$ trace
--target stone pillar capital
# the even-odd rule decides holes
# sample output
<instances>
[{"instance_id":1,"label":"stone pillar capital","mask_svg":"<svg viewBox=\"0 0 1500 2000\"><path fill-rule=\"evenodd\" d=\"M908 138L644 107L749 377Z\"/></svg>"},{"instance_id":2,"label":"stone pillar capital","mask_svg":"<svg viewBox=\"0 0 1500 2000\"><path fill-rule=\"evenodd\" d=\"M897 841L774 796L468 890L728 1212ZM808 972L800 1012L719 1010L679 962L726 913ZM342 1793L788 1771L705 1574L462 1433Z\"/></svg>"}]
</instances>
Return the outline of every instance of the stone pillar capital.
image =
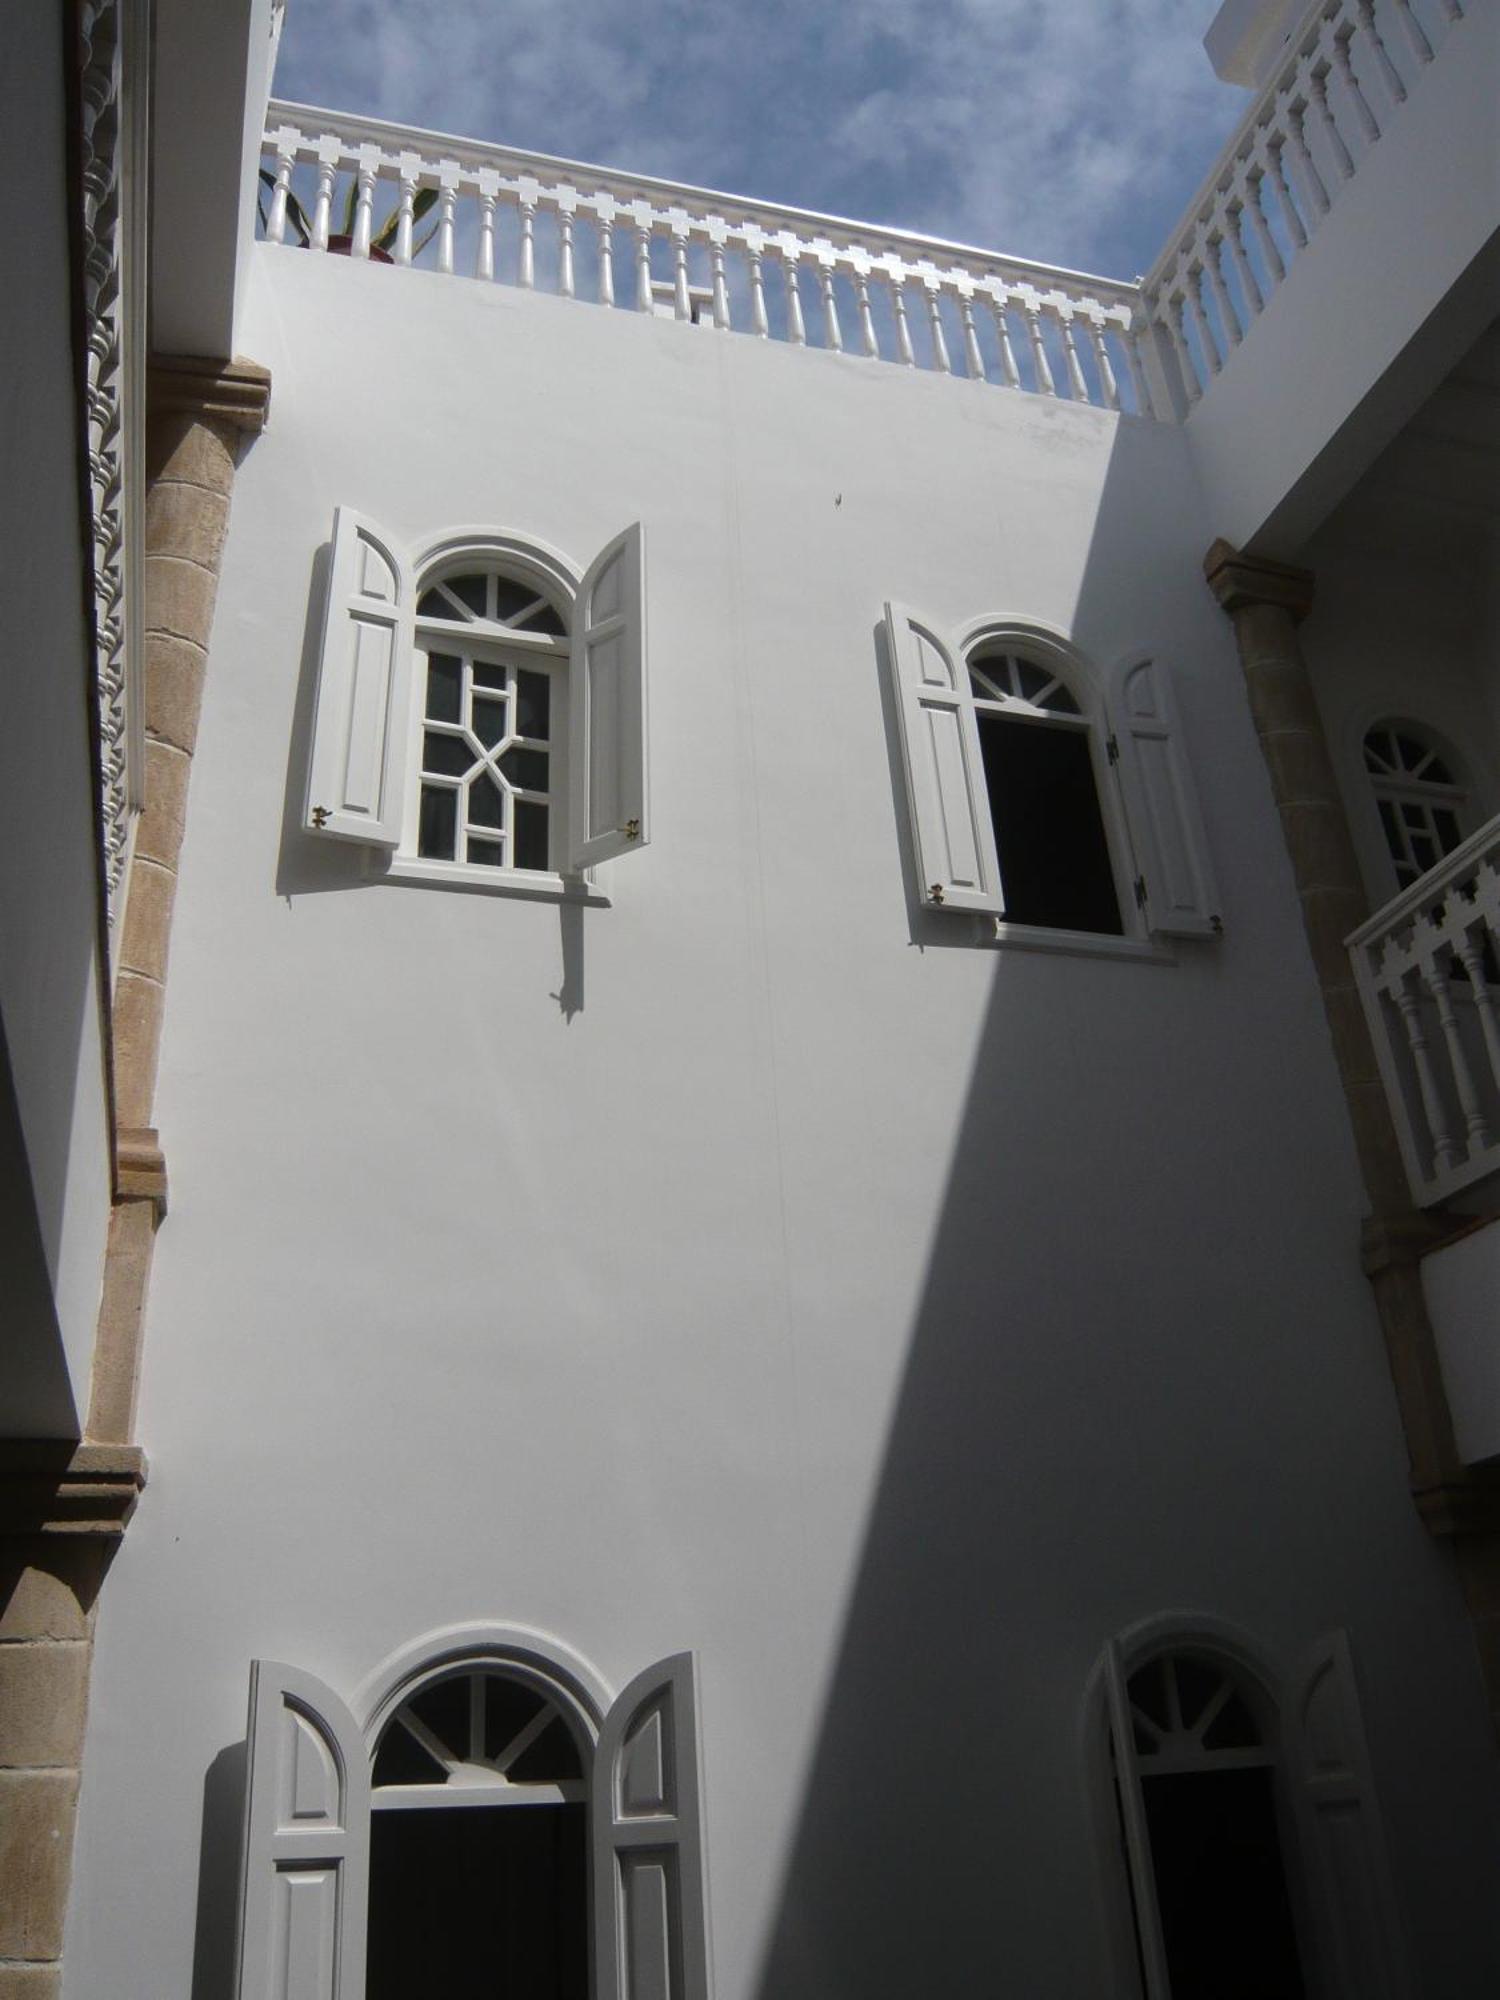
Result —
<instances>
[{"instance_id":1,"label":"stone pillar capital","mask_svg":"<svg viewBox=\"0 0 1500 2000\"><path fill-rule=\"evenodd\" d=\"M254 436L264 428L268 414L271 384L270 372L256 363L241 359L221 361L206 357L153 355L148 375L148 411L152 418L168 413L183 413L193 418L214 420Z\"/></svg>"},{"instance_id":2,"label":"stone pillar capital","mask_svg":"<svg viewBox=\"0 0 1500 2000\"><path fill-rule=\"evenodd\" d=\"M1204 557L1204 574L1221 607L1230 615L1250 606L1267 605L1286 610L1294 623L1300 623L1311 608L1315 583L1311 571L1238 551L1222 537L1213 543Z\"/></svg>"}]
</instances>

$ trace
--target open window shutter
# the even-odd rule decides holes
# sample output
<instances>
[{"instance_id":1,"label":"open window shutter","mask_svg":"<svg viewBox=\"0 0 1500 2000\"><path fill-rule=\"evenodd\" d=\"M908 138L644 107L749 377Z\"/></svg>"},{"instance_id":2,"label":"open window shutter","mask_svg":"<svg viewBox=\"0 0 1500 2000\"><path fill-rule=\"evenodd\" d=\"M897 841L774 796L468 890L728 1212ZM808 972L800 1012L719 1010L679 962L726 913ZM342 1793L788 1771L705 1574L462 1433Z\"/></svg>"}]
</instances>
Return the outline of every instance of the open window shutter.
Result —
<instances>
[{"instance_id":1,"label":"open window shutter","mask_svg":"<svg viewBox=\"0 0 1500 2000\"><path fill-rule=\"evenodd\" d=\"M393 542L369 520L346 508L336 510L310 757L306 825L327 835L392 848L400 839L409 714L414 630L411 579Z\"/></svg>"},{"instance_id":2,"label":"open window shutter","mask_svg":"<svg viewBox=\"0 0 1500 2000\"><path fill-rule=\"evenodd\" d=\"M915 853L923 902L949 908L1002 915L1004 905L976 722L969 694L953 651L932 625L898 604L886 604L887 643L894 677Z\"/></svg>"},{"instance_id":3,"label":"open window shutter","mask_svg":"<svg viewBox=\"0 0 1500 2000\"><path fill-rule=\"evenodd\" d=\"M1153 1867L1141 1780L1132 1747L1134 1738L1126 1674L1118 1643L1111 1641L1104 1658L1109 1729L1113 1748L1112 1769L1124 1846L1127 1876L1144 1983L1144 2000L1170 2000L1170 1983L1155 1891Z\"/></svg>"},{"instance_id":4,"label":"open window shutter","mask_svg":"<svg viewBox=\"0 0 1500 2000\"><path fill-rule=\"evenodd\" d=\"M1189 766L1167 666L1158 660L1133 661L1116 672L1111 690L1112 730L1130 831L1145 891L1147 922L1152 933L1197 937L1216 935L1221 929L1218 901L1197 793Z\"/></svg>"},{"instance_id":5,"label":"open window shutter","mask_svg":"<svg viewBox=\"0 0 1500 2000\"><path fill-rule=\"evenodd\" d=\"M1326 1990L1336 2000L1406 2000L1411 1988L1389 1860L1374 1795L1349 1644L1343 1631L1319 1641L1296 1690L1293 1736L1304 1828L1315 1889L1315 1915Z\"/></svg>"},{"instance_id":6,"label":"open window shutter","mask_svg":"<svg viewBox=\"0 0 1500 2000\"><path fill-rule=\"evenodd\" d=\"M643 530L638 523L611 541L591 565L581 585L569 685L569 816L570 866L576 871L645 845L648 839Z\"/></svg>"},{"instance_id":7,"label":"open window shutter","mask_svg":"<svg viewBox=\"0 0 1500 2000\"><path fill-rule=\"evenodd\" d=\"M251 1666L247 1800L236 2000L363 2000L365 1987L370 1785L365 1747L355 1722L340 1699L316 1679L289 1666L259 1660Z\"/></svg>"},{"instance_id":8,"label":"open window shutter","mask_svg":"<svg viewBox=\"0 0 1500 2000\"><path fill-rule=\"evenodd\" d=\"M596 1750L591 1806L596 1935L597 2000L707 2000L707 1974L693 1665L691 1655L681 1653L648 1669L629 1684L606 1716Z\"/></svg>"}]
</instances>

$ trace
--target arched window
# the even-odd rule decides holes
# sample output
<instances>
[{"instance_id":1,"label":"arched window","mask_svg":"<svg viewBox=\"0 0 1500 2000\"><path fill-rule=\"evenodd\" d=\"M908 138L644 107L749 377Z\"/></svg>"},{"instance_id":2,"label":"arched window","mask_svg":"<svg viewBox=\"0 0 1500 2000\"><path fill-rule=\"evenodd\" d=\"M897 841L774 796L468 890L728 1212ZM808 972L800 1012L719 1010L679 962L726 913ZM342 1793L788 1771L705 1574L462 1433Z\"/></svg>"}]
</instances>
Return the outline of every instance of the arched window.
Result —
<instances>
[{"instance_id":1,"label":"arched window","mask_svg":"<svg viewBox=\"0 0 1500 2000\"><path fill-rule=\"evenodd\" d=\"M991 915L1001 942L1214 934L1222 927L1203 829L1165 663L1138 657L1123 661L1105 685L1074 647L1039 626L1013 621L982 621L955 636L904 606L886 605L885 639L893 680L921 901L929 908Z\"/></svg>"},{"instance_id":2,"label":"arched window","mask_svg":"<svg viewBox=\"0 0 1500 2000\"><path fill-rule=\"evenodd\" d=\"M538 893L561 892L588 867L647 843L643 534L638 524L611 540L582 575L542 545L479 530L454 532L409 555L390 533L348 508L335 515L310 757L305 825L314 832L386 854L386 872L396 877Z\"/></svg>"},{"instance_id":3,"label":"arched window","mask_svg":"<svg viewBox=\"0 0 1500 2000\"><path fill-rule=\"evenodd\" d=\"M1398 888L1408 888L1462 843L1468 829L1469 794L1448 754L1440 750L1420 729L1404 721L1384 720L1370 728L1363 741L1363 758Z\"/></svg>"},{"instance_id":4,"label":"arched window","mask_svg":"<svg viewBox=\"0 0 1500 2000\"><path fill-rule=\"evenodd\" d=\"M1349 1646L1342 1632L1320 1639L1302 1671L1286 1681L1253 1658L1247 1643L1210 1622L1191 1628L1154 1620L1129 1639L1110 1642L1092 1686L1095 1804L1114 1921L1117 1992L1131 2000L1297 2000L1313 1992L1332 2000L1402 2000L1405 1951L1371 1779Z\"/></svg>"},{"instance_id":5,"label":"arched window","mask_svg":"<svg viewBox=\"0 0 1500 2000\"><path fill-rule=\"evenodd\" d=\"M679 1654L644 1671L611 1702L583 1666L538 1643L469 1643L451 1637L433 1648L414 1648L381 1675L362 1725L334 1690L297 1668L259 1660L252 1668L237 2000L395 2000L428 1993L458 2000L513 1993L531 2000L706 2000L707 1982L693 1659Z\"/></svg>"}]
</instances>

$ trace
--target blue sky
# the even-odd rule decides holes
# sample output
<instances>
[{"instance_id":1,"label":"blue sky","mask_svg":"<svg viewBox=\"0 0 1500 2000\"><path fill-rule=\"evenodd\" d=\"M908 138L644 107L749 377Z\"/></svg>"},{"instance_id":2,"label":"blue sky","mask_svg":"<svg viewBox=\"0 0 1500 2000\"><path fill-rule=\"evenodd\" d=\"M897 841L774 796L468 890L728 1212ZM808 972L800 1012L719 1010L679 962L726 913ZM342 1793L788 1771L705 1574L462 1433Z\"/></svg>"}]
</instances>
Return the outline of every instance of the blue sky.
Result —
<instances>
[{"instance_id":1,"label":"blue sky","mask_svg":"<svg viewBox=\"0 0 1500 2000\"><path fill-rule=\"evenodd\" d=\"M1246 94L1215 79L1201 45L1218 0L816 0L372 0L290 0L276 82L277 95L953 238L1013 255L1127 278L1146 268L1246 106Z\"/></svg>"}]
</instances>

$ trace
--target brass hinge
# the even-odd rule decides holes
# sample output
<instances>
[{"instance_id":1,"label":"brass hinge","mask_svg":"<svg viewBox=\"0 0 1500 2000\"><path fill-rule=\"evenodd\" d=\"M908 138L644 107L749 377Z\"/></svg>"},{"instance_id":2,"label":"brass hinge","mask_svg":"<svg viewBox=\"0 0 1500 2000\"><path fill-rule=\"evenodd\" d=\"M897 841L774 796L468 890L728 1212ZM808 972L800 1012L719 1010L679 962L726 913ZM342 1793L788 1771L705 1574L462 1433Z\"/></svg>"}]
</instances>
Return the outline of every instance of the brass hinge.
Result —
<instances>
[{"instance_id":1,"label":"brass hinge","mask_svg":"<svg viewBox=\"0 0 1500 2000\"><path fill-rule=\"evenodd\" d=\"M941 883L933 883L929 889L929 898L933 903L941 905L944 901L944 890Z\"/></svg>"},{"instance_id":2,"label":"brass hinge","mask_svg":"<svg viewBox=\"0 0 1500 2000\"><path fill-rule=\"evenodd\" d=\"M638 818L633 818L626 821L619 831L628 839L634 840L640 837L640 822Z\"/></svg>"},{"instance_id":3,"label":"brass hinge","mask_svg":"<svg viewBox=\"0 0 1500 2000\"><path fill-rule=\"evenodd\" d=\"M1106 750L1108 762L1112 765L1118 764L1120 757L1120 750L1117 738L1113 733L1106 738Z\"/></svg>"},{"instance_id":4,"label":"brass hinge","mask_svg":"<svg viewBox=\"0 0 1500 2000\"><path fill-rule=\"evenodd\" d=\"M323 829L331 815L331 810L321 806L317 806L312 809L311 815L313 826L319 830Z\"/></svg>"},{"instance_id":5,"label":"brass hinge","mask_svg":"<svg viewBox=\"0 0 1500 2000\"><path fill-rule=\"evenodd\" d=\"M1147 900L1147 885L1143 875L1138 875L1135 879L1133 885L1134 896L1137 906L1143 910L1146 906Z\"/></svg>"}]
</instances>

